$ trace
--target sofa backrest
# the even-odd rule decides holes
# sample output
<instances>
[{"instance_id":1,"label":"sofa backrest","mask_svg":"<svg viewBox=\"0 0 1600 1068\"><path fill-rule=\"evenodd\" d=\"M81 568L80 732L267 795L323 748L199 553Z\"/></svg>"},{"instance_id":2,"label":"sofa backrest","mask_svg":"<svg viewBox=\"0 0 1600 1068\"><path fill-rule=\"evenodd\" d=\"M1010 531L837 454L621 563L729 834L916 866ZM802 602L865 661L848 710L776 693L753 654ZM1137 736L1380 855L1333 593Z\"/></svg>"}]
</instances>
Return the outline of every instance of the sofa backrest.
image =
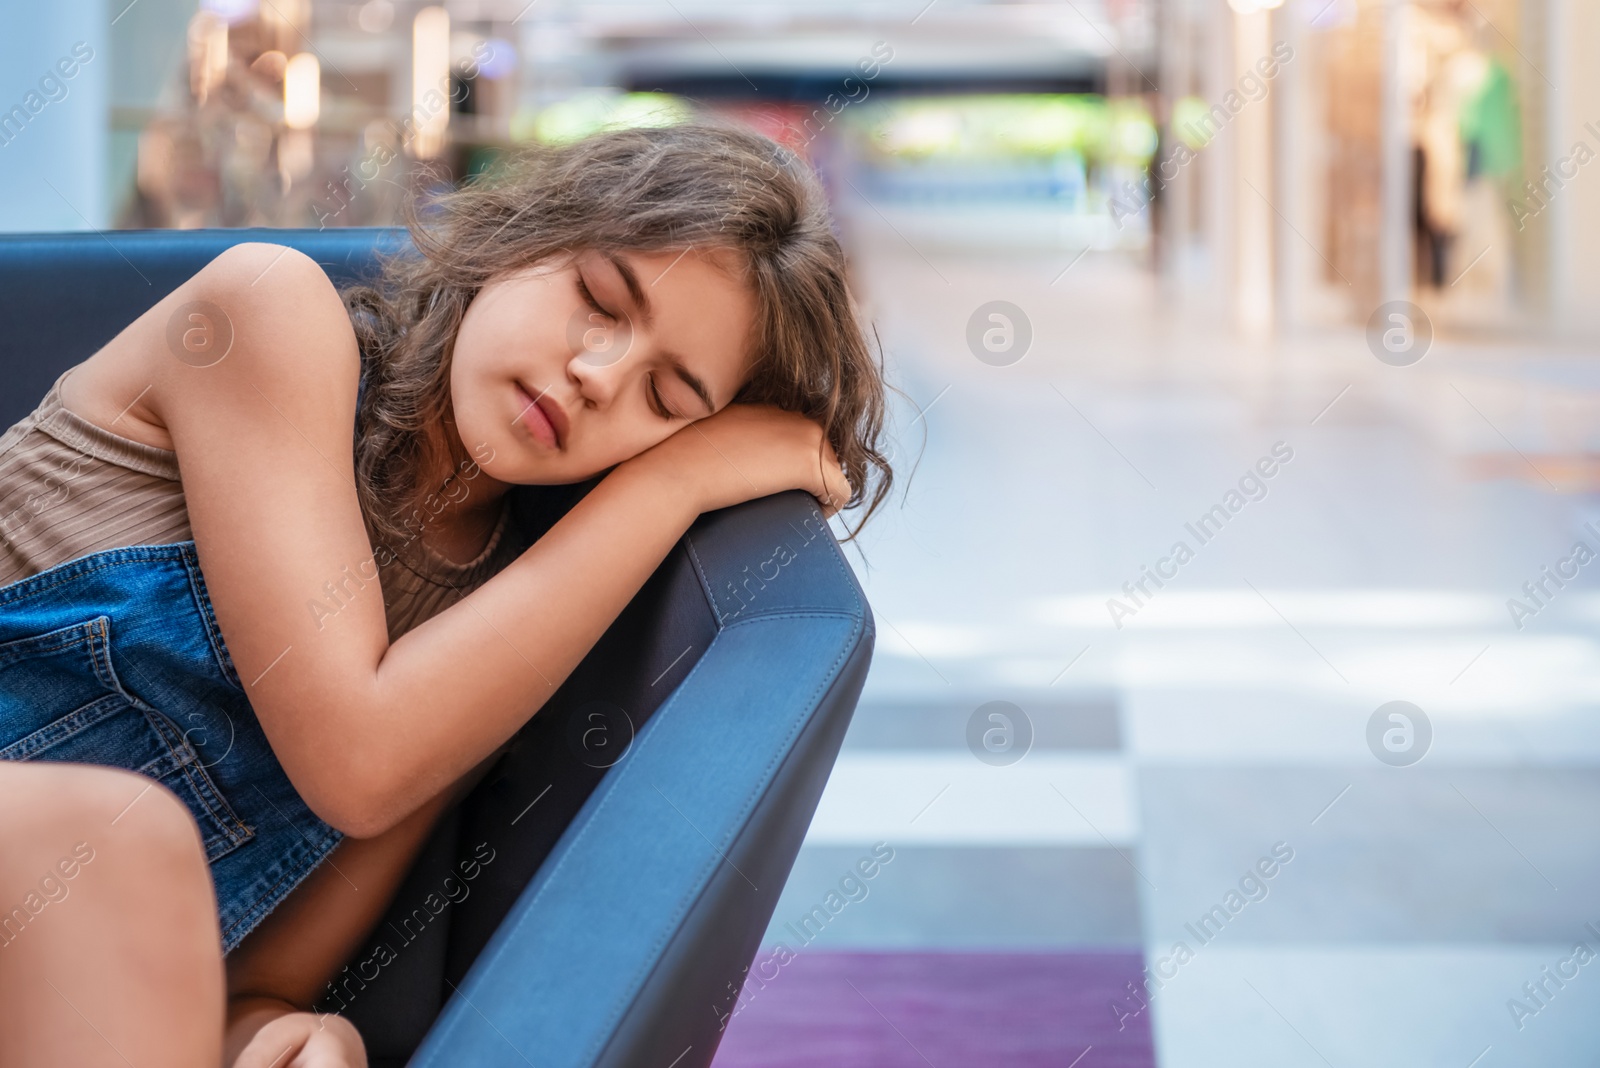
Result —
<instances>
[{"instance_id":1,"label":"sofa backrest","mask_svg":"<svg viewBox=\"0 0 1600 1068\"><path fill-rule=\"evenodd\" d=\"M287 244L313 257L338 285L374 276L380 250L403 248L408 239L402 229L349 228L317 231L264 229L0 234L0 428L9 427L29 413L61 372L89 357L135 319L230 246L251 240Z\"/></svg>"}]
</instances>

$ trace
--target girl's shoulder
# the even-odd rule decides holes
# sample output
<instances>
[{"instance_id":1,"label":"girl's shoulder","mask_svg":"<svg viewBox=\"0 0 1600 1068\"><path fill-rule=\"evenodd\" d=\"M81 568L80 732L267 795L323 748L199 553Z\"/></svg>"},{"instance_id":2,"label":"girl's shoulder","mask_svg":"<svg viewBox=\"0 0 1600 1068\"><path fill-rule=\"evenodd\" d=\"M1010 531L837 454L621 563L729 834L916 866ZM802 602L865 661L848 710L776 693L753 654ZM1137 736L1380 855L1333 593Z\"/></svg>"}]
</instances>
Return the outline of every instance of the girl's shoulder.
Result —
<instances>
[{"instance_id":1,"label":"girl's shoulder","mask_svg":"<svg viewBox=\"0 0 1600 1068\"><path fill-rule=\"evenodd\" d=\"M165 408L207 377L204 372L231 358L235 364L257 358L263 347L250 341L272 336L293 336L313 325L319 336L315 350L355 351L355 336L337 289L315 260L291 247L267 242L248 242L230 247L63 378L58 391L62 407L108 432L154 448L175 451ZM303 381L308 389L342 376L342 360L310 360Z\"/></svg>"}]
</instances>

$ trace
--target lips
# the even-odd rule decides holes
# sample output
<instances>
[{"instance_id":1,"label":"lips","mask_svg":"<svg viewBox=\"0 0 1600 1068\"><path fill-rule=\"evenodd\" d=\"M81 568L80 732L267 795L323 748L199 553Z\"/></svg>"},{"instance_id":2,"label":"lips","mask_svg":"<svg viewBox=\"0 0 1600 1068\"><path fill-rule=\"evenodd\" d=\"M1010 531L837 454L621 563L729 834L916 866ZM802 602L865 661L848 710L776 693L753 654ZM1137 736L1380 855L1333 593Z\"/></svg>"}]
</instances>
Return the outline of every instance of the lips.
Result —
<instances>
[{"instance_id":1,"label":"lips","mask_svg":"<svg viewBox=\"0 0 1600 1068\"><path fill-rule=\"evenodd\" d=\"M540 395L532 393L519 381L514 384L519 394L522 407L519 418L531 436L545 444L559 449L564 447L568 429L568 422L565 412L547 393Z\"/></svg>"}]
</instances>

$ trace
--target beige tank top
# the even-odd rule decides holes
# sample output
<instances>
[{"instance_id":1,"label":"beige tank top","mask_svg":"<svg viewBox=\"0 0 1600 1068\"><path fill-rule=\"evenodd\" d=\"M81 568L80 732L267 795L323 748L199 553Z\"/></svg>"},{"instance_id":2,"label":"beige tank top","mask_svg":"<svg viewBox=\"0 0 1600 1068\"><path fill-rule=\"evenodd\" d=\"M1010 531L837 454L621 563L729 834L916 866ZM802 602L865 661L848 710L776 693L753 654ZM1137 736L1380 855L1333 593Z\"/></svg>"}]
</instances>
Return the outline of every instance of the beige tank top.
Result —
<instances>
[{"instance_id":1,"label":"beige tank top","mask_svg":"<svg viewBox=\"0 0 1600 1068\"><path fill-rule=\"evenodd\" d=\"M35 411L0 435L0 587L88 553L126 546L168 543L192 539L176 453L121 437L63 407L58 392L72 368L57 378ZM415 538L401 556L386 561L378 570L391 641L464 597L518 557L525 547L505 506L485 549L469 563L455 564Z\"/></svg>"}]
</instances>

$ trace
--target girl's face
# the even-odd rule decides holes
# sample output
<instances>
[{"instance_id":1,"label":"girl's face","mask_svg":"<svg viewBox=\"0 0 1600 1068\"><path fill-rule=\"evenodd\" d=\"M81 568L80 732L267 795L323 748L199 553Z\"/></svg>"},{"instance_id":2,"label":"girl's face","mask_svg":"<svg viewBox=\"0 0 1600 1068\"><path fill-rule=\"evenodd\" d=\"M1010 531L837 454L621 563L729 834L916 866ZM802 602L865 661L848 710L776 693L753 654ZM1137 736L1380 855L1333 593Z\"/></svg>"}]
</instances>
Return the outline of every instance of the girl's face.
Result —
<instances>
[{"instance_id":1,"label":"girl's face","mask_svg":"<svg viewBox=\"0 0 1600 1068\"><path fill-rule=\"evenodd\" d=\"M688 424L724 408L744 383L756 309L754 296L735 276L734 255L722 250L702 252L693 249L609 254L584 250L568 265L540 265L498 277L481 289L464 314L454 347L451 382L456 429L471 458L494 480L517 484L560 484L584 480L648 449Z\"/></svg>"}]
</instances>

